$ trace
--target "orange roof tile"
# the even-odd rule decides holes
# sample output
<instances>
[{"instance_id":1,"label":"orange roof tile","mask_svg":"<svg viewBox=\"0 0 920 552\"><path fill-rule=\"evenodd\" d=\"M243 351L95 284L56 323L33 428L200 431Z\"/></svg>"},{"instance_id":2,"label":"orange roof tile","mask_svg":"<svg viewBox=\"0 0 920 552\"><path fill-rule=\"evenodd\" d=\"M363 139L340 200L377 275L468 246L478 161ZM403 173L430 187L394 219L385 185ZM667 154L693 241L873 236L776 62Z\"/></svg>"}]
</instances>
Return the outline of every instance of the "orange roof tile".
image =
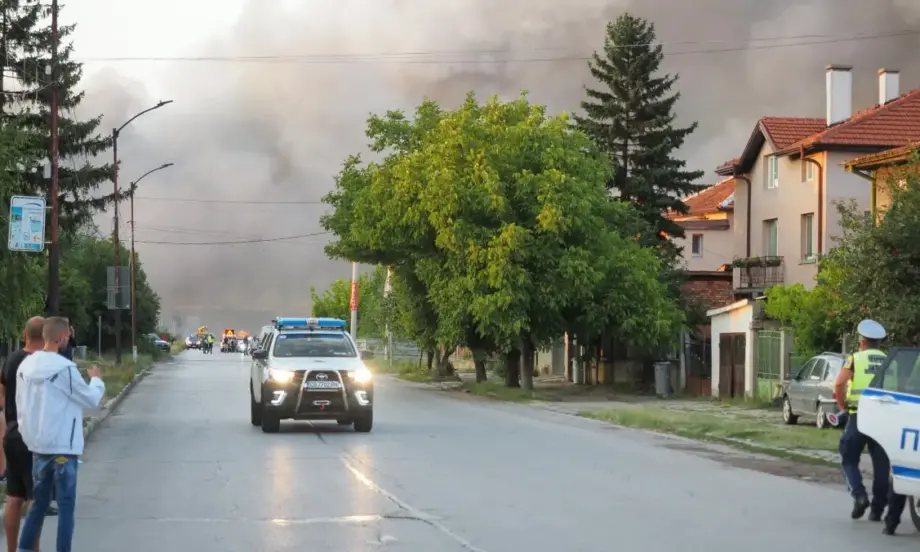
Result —
<instances>
[{"instance_id":1,"label":"orange roof tile","mask_svg":"<svg viewBox=\"0 0 920 552\"><path fill-rule=\"evenodd\" d=\"M666 215L671 218L685 216L701 215L713 213L733 207L733 196L735 189L735 178L728 178L697 193L683 199L684 204L688 207L688 212L683 214L671 211Z\"/></svg>"},{"instance_id":2,"label":"orange roof tile","mask_svg":"<svg viewBox=\"0 0 920 552\"><path fill-rule=\"evenodd\" d=\"M914 153L920 151L920 142L911 142L906 145L855 158L842 164L849 170L851 168L859 170L872 169L883 166L907 162Z\"/></svg>"},{"instance_id":3,"label":"orange roof tile","mask_svg":"<svg viewBox=\"0 0 920 552\"><path fill-rule=\"evenodd\" d=\"M857 113L848 119L789 145L784 153L791 153L801 148L819 148L823 146L844 146L883 147L888 148L901 146L911 142L920 140L920 89L915 89L885 104L875 106Z\"/></svg>"},{"instance_id":4,"label":"orange roof tile","mask_svg":"<svg viewBox=\"0 0 920 552\"><path fill-rule=\"evenodd\" d=\"M826 119L822 118L776 117L767 116L760 119L760 123L766 133L777 149L783 149L808 136L822 131L827 128Z\"/></svg>"}]
</instances>

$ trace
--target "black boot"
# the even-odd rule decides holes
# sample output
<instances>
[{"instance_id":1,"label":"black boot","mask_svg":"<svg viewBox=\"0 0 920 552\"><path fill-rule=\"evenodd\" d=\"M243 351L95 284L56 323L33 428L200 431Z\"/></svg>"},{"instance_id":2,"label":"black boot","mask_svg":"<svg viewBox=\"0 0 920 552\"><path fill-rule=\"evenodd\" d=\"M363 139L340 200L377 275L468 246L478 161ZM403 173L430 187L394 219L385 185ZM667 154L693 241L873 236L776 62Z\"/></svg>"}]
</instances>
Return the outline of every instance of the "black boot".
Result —
<instances>
[{"instance_id":1,"label":"black boot","mask_svg":"<svg viewBox=\"0 0 920 552\"><path fill-rule=\"evenodd\" d=\"M878 510L873 508L870 511L868 518L869 521L874 522L878 522L882 521L883 513L884 510Z\"/></svg>"},{"instance_id":2,"label":"black boot","mask_svg":"<svg viewBox=\"0 0 920 552\"><path fill-rule=\"evenodd\" d=\"M856 520L862 518L866 511L869 507L870 503L867 497L860 497L856 499L855 498L853 508L851 514L851 519Z\"/></svg>"},{"instance_id":3,"label":"black boot","mask_svg":"<svg viewBox=\"0 0 920 552\"><path fill-rule=\"evenodd\" d=\"M897 524L890 523L886 520L884 528L882 532L885 535L895 535Z\"/></svg>"}]
</instances>

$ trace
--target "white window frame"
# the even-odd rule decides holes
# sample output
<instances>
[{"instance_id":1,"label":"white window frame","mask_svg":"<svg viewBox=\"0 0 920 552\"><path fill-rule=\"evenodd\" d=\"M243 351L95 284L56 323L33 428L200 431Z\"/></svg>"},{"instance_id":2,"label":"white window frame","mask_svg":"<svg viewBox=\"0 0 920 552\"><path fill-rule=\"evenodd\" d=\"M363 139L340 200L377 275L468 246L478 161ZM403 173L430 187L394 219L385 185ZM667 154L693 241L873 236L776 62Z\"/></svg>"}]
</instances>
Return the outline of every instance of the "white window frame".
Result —
<instances>
[{"instance_id":1,"label":"white window frame","mask_svg":"<svg viewBox=\"0 0 920 552\"><path fill-rule=\"evenodd\" d=\"M814 213L806 213L801 215L801 255L802 261L811 261L815 260L815 236Z\"/></svg>"},{"instance_id":2,"label":"white window frame","mask_svg":"<svg viewBox=\"0 0 920 552\"><path fill-rule=\"evenodd\" d=\"M763 257L775 257L779 256L779 230L778 219L768 219L763 221L764 237L763 244L764 242L763 253ZM771 227L775 228L776 239L774 244L775 248L775 251L770 251L770 229Z\"/></svg>"},{"instance_id":3,"label":"white window frame","mask_svg":"<svg viewBox=\"0 0 920 552\"><path fill-rule=\"evenodd\" d=\"M817 168L814 163L811 162L804 158L803 163L805 163L805 181L810 182L814 180L816 176Z\"/></svg>"},{"instance_id":4,"label":"white window frame","mask_svg":"<svg viewBox=\"0 0 920 552\"><path fill-rule=\"evenodd\" d=\"M766 173L766 189L775 189L779 187L779 158L775 155L770 155L765 157Z\"/></svg>"},{"instance_id":5,"label":"white window frame","mask_svg":"<svg viewBox=\"0 0 920 552\"><path fill-rule=\"evenodd\" d=\"M704 243L704 235L701 233L691 234L691 248L692 256L698 258L703 257ZM697 249L697 238L699 241L699 246Z\"/></svg>"}]
</instances>

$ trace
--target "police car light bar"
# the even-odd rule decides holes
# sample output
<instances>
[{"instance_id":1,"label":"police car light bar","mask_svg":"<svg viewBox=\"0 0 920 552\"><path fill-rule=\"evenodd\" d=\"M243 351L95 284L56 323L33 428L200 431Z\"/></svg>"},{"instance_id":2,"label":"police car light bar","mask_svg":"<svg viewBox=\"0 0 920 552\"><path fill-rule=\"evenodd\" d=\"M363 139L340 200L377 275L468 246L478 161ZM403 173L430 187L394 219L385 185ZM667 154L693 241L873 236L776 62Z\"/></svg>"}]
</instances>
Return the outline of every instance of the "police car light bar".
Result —
<instances>
[{"instance_id":1,"label":"police car light bar","mask_svg":"<svg viewBox=\"0 0 920 552\"><path fill-rule=\"evenodd\" d=\"M295 318L277 317L276 322L278 329L339 329L344 330L346 324L344 320L331 318Z\"/></svg>"}]
</instances>

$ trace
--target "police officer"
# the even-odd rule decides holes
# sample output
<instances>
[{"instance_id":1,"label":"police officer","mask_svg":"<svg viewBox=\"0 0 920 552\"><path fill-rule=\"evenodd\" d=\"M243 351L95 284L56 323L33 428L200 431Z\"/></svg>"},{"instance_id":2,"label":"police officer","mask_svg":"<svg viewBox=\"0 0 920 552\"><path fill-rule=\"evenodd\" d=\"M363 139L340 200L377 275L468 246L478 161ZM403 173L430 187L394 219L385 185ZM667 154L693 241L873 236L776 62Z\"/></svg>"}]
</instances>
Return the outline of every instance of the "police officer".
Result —
<instances>
[{"instance_id":1,"label":"police officer","mask_svg":"<svg viewBox=\"0 0 920 552\"><path fill-rule=\"evenodd\" d=\"M849 414L839 445L842 468L854 501L851 519L860 519L871 506L869 521L881 521L883 511L888 504L890 463L884 449L873 439L859 432L857 407L860 395L869 386L877 369L881 367L886 358L886 353L879 348L882 340L887 336L883 325L868 319L859 323L857 330L860 337L858 352L849 356L834 385L839 410L847 410ZM872 498L870 502L859 468L860 457L867 446L873 466Z\"/></svg>"}]
</instances>

